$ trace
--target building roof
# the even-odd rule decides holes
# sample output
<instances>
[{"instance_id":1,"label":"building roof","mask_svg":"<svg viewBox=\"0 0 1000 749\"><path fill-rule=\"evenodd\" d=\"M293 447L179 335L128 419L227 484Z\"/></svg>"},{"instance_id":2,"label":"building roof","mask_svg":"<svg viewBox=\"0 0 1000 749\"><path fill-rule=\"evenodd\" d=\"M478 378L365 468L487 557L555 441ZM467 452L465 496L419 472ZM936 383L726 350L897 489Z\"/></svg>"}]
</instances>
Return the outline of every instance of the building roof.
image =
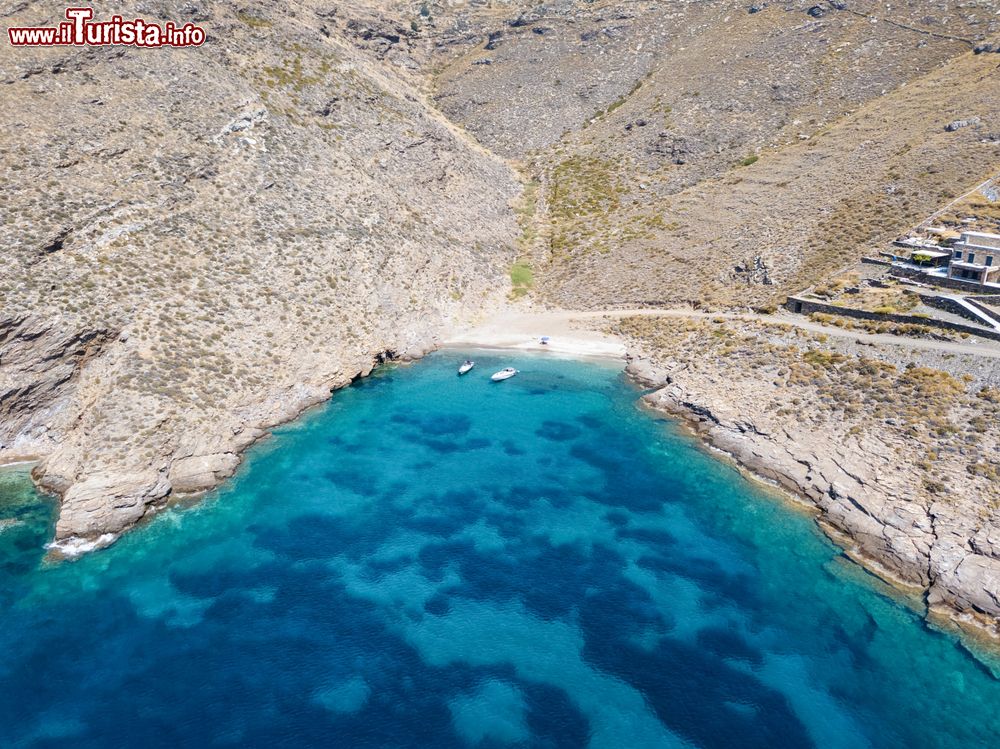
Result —
<instances>
[{"instance_id":1,"label":"building roof","mask_svg":"<svg viewBox=\"0 0 1000 749\"><path fill-rule=\"evenodd\" d=\"M993 269L993 266L986 266L986 265L953 260L951 263L951 267L957 267L972 270L978 270ZM1000 268L1000 265L995 267Z\"/></svg>"},{"instance_id":2,"label":"building roof","mask_svg":"<svg viewBox=\"0 0 1000 749\"><path fill-rule=\"evenodd\" d=\"M944 239L957 239L961 236L961 232L943 227L931 227L927 229L928 233L936 235Z\"/></svg>"},{"instance_id":3,"label":"building roof","mask_svg":"<svg viewBox=\"0 0 1000 749\"><path fill-rule=\"evenodd\" d=\"M899 245L910 247L929 248L937 248L939 246L936 240L922 238L908 237L895 242Z\"/></svg>"},{"instance_id":4,"label":"building roof","mask_svg":"<svg viewBox=\"0 0 1000 749\"><path fill-rule=\"evenodd\" d=\"M1000 249L1000 235L981 232L963 232L959 244L970 247L979 247L984 249L995 250Z\"/></svg>"}]
</instances>

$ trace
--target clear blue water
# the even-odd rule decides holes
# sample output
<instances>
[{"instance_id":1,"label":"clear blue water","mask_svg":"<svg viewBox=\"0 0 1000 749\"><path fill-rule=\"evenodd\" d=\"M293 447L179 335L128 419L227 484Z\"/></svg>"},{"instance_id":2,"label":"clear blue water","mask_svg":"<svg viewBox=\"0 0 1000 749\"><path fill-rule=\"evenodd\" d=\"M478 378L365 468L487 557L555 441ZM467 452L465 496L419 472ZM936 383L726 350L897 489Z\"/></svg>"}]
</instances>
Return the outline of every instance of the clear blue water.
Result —
<instances>
[{"instance_id":1,"label":"clear blue water","mask_svg":"<svg viewBox=\"0 0 1000 749\"><path fill-rule=\"evenodd\" d=\"M584 747L996 747L1000 730L1000 684L950 638L929 630L902 604L884 595L815 530L810 519L751 485L666 423L636 408L636 391L606 366L540 358L483 355L474 374L460 380L453 370L463 355L449 352L363 380L254 451L236 479L195 507L172 509L106 551L69 564L40 563L52 511L28 489L23 475L0 477L0 517L20 521L0 531L0 746L7 747ZM487 373L511 362L523 371L515 380L491 385Z\"/></svg>"}]
</instances>

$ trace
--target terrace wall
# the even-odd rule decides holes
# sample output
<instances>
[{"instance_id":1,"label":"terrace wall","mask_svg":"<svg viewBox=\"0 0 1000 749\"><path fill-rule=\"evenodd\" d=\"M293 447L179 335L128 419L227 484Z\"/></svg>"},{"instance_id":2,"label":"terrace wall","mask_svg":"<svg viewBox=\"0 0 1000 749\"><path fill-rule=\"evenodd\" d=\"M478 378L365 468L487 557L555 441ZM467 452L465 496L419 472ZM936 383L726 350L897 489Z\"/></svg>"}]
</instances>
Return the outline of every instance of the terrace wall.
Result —
<instances>
[{"instance_id":1,"label":"terrace wall","mask_svg":"<svg viewBox=\"0 0 1000 749\"><path fill-rule=\"evenodd\" d=\"M866 310L844 307L800 297L788 296L784 308L795 313L807 315L816 312L875 321L917 325L973 335L983 338L1000 341L1000 332L976 326L955 322L895 313L879 313Z\"/></svg>"}]
</instances>

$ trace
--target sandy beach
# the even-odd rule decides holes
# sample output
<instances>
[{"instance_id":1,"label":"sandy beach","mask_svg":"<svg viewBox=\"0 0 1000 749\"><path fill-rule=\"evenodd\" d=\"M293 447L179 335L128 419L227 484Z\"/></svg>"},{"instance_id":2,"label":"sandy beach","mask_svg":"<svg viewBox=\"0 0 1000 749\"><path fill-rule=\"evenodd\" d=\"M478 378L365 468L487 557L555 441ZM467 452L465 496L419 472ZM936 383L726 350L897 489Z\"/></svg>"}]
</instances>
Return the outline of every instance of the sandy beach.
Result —
<instances>
[{"instance_id":1,"label":"sandy beach","mask_svg":"<svg viewBox=\"0 0 1000 749\"><path fill-rule=\"evenodd\" d=\"M1000 359L1000 347L995 342L984 340L953 341L875 333L826 325L804 316L783 312L764 314L749 312L708 312L686 308L634 308L595 310L557 310L520 305L516 308L505 308L473 324L456 330L443 341L443 345L449 347L507 348L527 350L549 350L559 355L589 358L624 358L626 353L624 342L616 336L599 331L603 322L628 317L655 317L752 321L789 326L835 338L847 339L874 346L889 346L920 352L939 352L952 355L969 355ZM543 335L550 338L549 344L543 345L538 341Z\"/></svg>"},{"instance_id":2,"label":"sandy beach","mask_svg":"<svg viewBox=\"0 0 1000 749\"><path fill-rule=\"evenodd\" d=\"M531 351L548 351L557 355L584 358L604 358L623 359L625 355L625 344L615 336L597 331L602 317L616 313L534 309L529 308L505 311L483 322L457 331L443 343L449 347L503 348ZM539 343L542 336L549 336L548 344Z\"/></svg>"}]
</instances>

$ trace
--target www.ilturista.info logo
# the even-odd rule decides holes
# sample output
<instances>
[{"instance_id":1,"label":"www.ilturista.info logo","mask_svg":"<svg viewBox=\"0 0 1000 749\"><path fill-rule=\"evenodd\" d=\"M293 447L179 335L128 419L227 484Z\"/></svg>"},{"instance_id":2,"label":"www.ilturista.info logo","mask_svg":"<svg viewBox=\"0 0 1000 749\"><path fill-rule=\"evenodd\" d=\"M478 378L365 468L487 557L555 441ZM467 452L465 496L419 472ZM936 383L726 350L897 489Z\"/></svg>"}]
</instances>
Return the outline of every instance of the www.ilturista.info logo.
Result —
<instances>
[{"instance_id":1,"label":"www.ilturista.info logo","mask_svg":"<svg viewBox=\"0 0 1000 749\"><path fill-rule=\"evenodd\" d=\"M93 8L69 8L64 12L68 21L53 27L13 27L8 29L9 42L15 46L87 46L120 45L143 47L175 47L198 46L204 43L206 36L204 29L191 23L180 26L167 22L162 25L138 19L125 19L121 16L112 16L111 21L93 22Z\"/></svg>"}]
</instances>

